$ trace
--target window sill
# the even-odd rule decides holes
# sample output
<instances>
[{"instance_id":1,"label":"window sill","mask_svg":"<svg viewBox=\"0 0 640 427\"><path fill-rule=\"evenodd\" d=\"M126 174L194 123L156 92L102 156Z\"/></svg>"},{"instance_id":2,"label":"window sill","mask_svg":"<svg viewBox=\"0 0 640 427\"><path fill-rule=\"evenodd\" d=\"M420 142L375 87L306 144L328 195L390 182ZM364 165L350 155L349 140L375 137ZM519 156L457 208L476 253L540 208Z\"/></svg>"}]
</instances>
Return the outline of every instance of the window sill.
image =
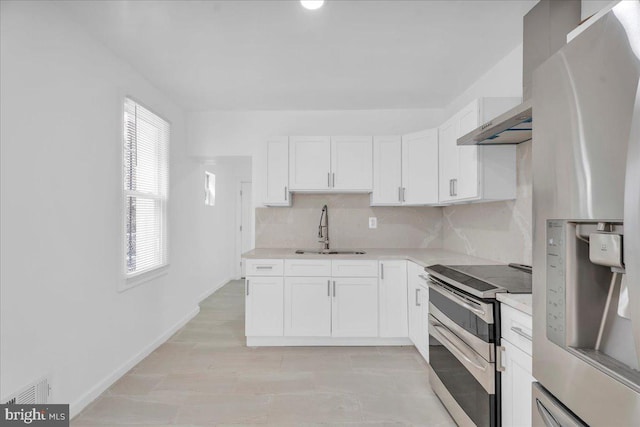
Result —
<instances>
[{"instance_id":1,"label":"window sill","mask_svg":"<svg viewBox=\"0 0 640 427\"><path fill-rule=\"evenodd\" d=\"M125 277L120 286L118 290L119 292L123 292L130 289L147 282L162 276L168 274L169 268L169 263L154 269L131 276Z\"/></svg>"}]
</instances>

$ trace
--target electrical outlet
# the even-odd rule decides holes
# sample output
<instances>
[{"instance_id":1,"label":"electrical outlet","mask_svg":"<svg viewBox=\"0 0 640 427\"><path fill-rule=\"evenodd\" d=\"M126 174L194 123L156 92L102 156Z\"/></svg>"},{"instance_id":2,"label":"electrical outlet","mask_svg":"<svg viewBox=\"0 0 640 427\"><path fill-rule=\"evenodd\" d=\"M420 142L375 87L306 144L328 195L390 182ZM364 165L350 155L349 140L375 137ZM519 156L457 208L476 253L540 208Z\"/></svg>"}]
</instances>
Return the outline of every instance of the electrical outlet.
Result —
<instances>
[{"instance_id":1,"label":"electrical outlet","mask_svg":"<svg viewBox=\"0 0 640 427\"><path fill-rule=\"evenodd\" d=\"M377 218L375 217L369 217L369 228L372 229L376 229L377 227Z\"/></svg>"}]
</instances>

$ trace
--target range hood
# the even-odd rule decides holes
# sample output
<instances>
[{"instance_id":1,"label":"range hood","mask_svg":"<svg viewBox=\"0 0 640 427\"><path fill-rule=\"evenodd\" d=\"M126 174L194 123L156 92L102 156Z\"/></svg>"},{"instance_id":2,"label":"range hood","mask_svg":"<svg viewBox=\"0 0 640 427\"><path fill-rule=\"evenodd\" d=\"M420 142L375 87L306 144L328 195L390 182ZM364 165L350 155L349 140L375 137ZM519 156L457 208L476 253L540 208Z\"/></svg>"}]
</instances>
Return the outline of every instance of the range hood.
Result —
<instances>
[{"instance_id":1,"label":"range hood","mask_svg":"<svg viewBox=\"0 0 640 427\"><path fill-rule=\"evenodd\" d=\"M541 0L523 17L523 103L490 120L457 140L457 145L487 145L518 144L532 139L533 114L531 104L531 86L533 70L566 44L566 35L580 24L581 12L581 0Z\"/></svg>"}]
</instances>

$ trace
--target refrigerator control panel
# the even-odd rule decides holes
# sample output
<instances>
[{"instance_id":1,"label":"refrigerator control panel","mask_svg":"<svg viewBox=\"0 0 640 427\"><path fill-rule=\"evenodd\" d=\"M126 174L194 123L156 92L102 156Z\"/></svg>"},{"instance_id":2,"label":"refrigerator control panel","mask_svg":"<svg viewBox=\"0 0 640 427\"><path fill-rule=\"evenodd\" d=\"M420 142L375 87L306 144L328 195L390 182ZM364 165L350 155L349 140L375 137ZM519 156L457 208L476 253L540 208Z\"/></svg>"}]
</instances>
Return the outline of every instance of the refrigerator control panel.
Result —
<instances>
[{"instance_id":1,"label":"refrigerator control panel","mask_svg":"<svg viewBox=\"0 0 640 427\"><path fill-rule=\"evenodd\" d=\"M565 221L555 220L547 220L547 242L546 246L547 250L546 255L547 262L546 269L546 335L549 340L562 347L565 347L565 311L566 307L565 270Z\"/></svg>"}]
</instances>

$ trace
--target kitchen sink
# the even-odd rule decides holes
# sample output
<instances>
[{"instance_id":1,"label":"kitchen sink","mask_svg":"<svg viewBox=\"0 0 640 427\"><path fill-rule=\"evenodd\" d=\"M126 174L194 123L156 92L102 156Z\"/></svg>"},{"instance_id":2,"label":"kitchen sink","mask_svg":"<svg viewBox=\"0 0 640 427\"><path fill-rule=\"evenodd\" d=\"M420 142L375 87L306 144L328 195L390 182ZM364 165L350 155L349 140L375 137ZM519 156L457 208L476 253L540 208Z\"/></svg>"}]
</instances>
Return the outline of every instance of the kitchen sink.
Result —
<instances>
[{"instance_id":1,"label":"kitchen sink","mask_svg":"<svg viewBox=\"0 0 640 427\"><path fill-rule=\"evenodd\" d=\"M295 253L298 254L310 254L333 255L362 255L367 253L363 251L349 250L319 250L321 251L313 250L296 250Z\"/></svg>"}]
</instances>

